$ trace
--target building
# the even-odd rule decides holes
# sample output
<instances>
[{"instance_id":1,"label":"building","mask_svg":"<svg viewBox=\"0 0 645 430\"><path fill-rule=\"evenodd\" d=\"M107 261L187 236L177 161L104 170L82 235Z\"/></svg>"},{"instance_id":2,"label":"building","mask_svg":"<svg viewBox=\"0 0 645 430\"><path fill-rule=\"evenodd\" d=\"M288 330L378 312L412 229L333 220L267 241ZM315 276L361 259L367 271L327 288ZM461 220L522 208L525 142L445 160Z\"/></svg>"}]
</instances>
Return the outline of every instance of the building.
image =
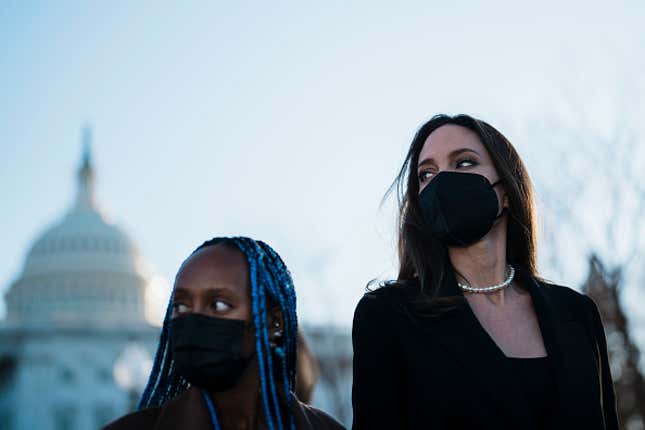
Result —
<instances>
[{"instance_id":1,"label":"building","mask_svg":"<svg viewBox=\"0 0 645 430\"><path fill-rule=\"evenodd\" d=\"M352 420L352 410L351 397L353 356L351 334L348 328L321 325L304 325L303 329L307 342L310 346L313 353L319 363L320 371L316 385L313 392L312 405L328 413L345 425L347 428L351 428Z\"/></svg>"},{"instance_id":2,"label":"building","mask_svg":"<svg viewBox=\"0 0 645 430\"><path fill-rule=\"evenodd\" d=\"M6 293L7 319L0 322L0 429L27 429L52 430L95 429L129 410L148 371L159 330L146 322L144 315L144 295L150 279L136 246L124 231L106 220L94 198L95 175L90 154L90 131L84 133L84 152L78 175L76 200L65 215L36 239L27 253L23 269Z\"/></svg>"},{"instance_id":3,"label":"building","mask_svg":"<svg viewBox=\"0 0 645 430\"><path fill-rule=\"evenodd\" d=\"M76 198L67 213L36 239L27 253L22 271L6 293L7 319L0 322L0 430L95 430L133 409L147 379L160 330L145 320L145 293L152 279L136 246L124 231L107 220L95 199L95 175L90 152L90 131L84 132L84 152L78 172ZM314 390L312 403L349 425L351 421L351 340L348 331L321 326L307 326L303 330L320 366L320 373Z\"/></svg>"}]
</instances>

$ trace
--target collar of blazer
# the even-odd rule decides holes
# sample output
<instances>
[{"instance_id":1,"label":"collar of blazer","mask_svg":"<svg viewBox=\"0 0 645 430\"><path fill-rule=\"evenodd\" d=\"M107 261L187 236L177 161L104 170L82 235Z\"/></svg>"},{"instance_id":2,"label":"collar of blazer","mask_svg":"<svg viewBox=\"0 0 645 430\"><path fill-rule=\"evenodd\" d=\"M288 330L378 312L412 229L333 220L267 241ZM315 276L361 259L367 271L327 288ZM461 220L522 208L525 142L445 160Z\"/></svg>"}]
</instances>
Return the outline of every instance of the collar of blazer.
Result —
<instances>
[{"instance_id":1,"label":"collar of blazer","mask_svg":"<svg viewBox=\"0 0 645 430\"><path fill-rule=\"evenodd\" d=\"M198 389L193 386L183 393L162 405L154 429L157 430L168 430L180 428L184 430L209 430L213 427L208 410Z\"/></svg>"},{"instance_id":2,"label":"collar of blazer","mask_svg":"<svg viewBox=\"0 0 645 430\"><path fill-rule=\"evenodd\" d=\"M590 410L600 404L598 400L601 396L597 382L599 374L593 353L593 342L590 338L576 306L581 306L582 302L574 299L575 293L566 291L561 287L547 284L536 279L526 270L516 267L516 277L530 292L557 388L557 403L561 409L559 416L567 420L556 423L561 428L584 428L579 425L588 421L591 416L597 416L597 411ZM439 318L423 320L420 325L432 331L433 337L464 369L471 380L475 381L472 392L463 395L474 396L481 395L487 405L493 408L493 412L507 418L509 428L531 429L532 422L528 406L523 400L520 382L516 378L499 376L513 374L508 359L481 325L468 305L459 311L449 313ZM447 277L446 284L442 286L443 294L463 294L456 285L456 281L453 275Z\"/></svg>"}]
</instances>

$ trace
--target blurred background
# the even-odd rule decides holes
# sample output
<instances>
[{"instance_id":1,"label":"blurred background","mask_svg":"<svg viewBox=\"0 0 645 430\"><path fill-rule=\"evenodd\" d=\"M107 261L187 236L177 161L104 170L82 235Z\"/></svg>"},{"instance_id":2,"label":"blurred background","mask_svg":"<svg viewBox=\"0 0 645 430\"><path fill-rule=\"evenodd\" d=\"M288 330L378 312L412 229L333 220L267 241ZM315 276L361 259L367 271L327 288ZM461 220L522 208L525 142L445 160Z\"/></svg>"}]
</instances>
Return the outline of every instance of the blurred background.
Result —
<instances>
[{"instance_id":1,"label":"blurred background","mask_svg":"<svg viewBox=\"0 0 645 430\"><path fill-rule=\"evenodd\" d=\"M513 142L526 163L537 191L540 226L540 269L542 276L593 296L603 313L622 422L628 430L645 428L645 359L645 228L645 2L496 2L325 2L324 6L294 2L47 2L0 0L0 223L3 227L0 259L0 429L95 429L132 409L146 380L174 275L183 259L198 245L213 236L242 234L267 241L281 254L295 276L299 315L317 379L310 401L349 425L351 421L351 326L353 310L370 280L396 276L395 200L380 201L396 175L416 128L435 113L468 113L493 124Z\"/></svg>"}]
</instances>

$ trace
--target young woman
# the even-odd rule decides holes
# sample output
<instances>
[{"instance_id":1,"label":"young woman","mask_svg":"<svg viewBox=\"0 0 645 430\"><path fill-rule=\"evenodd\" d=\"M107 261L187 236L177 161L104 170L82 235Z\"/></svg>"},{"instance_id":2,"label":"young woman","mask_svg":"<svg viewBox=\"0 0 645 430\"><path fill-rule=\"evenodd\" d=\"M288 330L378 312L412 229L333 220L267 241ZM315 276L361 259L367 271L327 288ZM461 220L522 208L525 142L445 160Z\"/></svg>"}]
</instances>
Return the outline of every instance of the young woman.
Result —
<instances>
[{"instance_id":1,"label":"young woman","mask_svg":"<svg viewBox=\"0 0 645 430\"><path fill-rule=\"evenodd\" d=\"M139 410L108 425L109 430L134 429L193 429L197 430L262 429L278 430L343 429L341 425L325 413L300 402L294 395L297 342L296 298L291 277L284 263L275 251L265 243L242 237L218 238L205 242L192 253L179 269L161 333L160 342L150 377L139 404Z\"/></svg>"},{"instance_id":2,"label":"young woman","mask_svg":"<svg viewBox=\"0 0 645 430\"><path fill-rule=\"evenodd\" d=\"M616 403L608 361L605 336L597 308L591 299L566 287L549 284L536 275L536 241L533 192L526 168L510 142L489 124L465 115L452 116L438 115L423 125L415 136L397 181L400 199L399 240L400 269L397 280L364 295L356 308L353 330L354 360L353 401L355 430L392 429L617 429Z\"/></svg>"}]
</instances>

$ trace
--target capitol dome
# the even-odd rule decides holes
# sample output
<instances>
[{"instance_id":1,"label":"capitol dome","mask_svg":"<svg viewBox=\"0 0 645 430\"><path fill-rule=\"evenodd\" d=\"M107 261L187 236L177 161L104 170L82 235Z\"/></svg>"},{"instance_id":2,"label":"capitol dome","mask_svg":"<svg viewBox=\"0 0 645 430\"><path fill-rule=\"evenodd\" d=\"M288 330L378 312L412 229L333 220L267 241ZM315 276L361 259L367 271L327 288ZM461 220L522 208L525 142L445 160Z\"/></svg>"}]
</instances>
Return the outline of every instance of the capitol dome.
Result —
<instances>
[{"instance_id":1,"label":"capitol dome","mask_svg":"<svg viewBox=\"0 0 645 430\"><path fill-rule=\"evenodd\" d=\"M61 220L46 230L33 244L27 254L22 272L7 293L7 322L21 325L35 323L74 325L91 324L106 325L144 323L144 296L148 278L144 263L134 243L123 230L108 221L96 203L94 196L94 185L95 177L90 154L90 133L87 129L84 134L84 153L78 173L77 195L74 203Z\"/></svg>"}]
</instances>

